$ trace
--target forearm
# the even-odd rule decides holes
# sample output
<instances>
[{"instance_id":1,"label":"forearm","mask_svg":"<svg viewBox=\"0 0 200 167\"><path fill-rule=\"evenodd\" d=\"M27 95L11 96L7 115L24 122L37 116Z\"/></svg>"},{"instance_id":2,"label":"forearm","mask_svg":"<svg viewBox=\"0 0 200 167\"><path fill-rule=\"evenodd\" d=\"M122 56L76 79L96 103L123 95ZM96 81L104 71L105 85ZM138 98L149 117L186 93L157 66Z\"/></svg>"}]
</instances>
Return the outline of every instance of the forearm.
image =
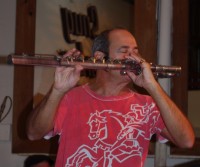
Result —
<instances>
[{"instance_id":1,"label":"forearm","mask_svg":"<svg viewBox=\"0 0 200 167\"><path fill-rule=\"evenodd\" d=\"M182 112L176 105L163 90L157 82L154 83L153 86L149 87L147 91L148 91L153 98L157 104L160 110L161 115L168 131L172 140L175 144L181 147L190 147L193 145L194 141L194 134L193 129L187 118L186 118Z\"/></svg>"},{"instance_id":2,"label":"forearm","mask_svg":"<svg viewBox=\"0 0 200 167\"><path fill-rule=\"evenodd\" d=\"M30 114L27 121L27 133L28 137L30 140L34 140L39 139L43 137L50 131L53 129L54 123L54 119L58 105L60 101L60 100L63 96L64 95L60 93L53 89L51 89L51 91L46 95L42 101Z\"/></svg>"},{"instance_id":3,"label":"forearm","mask_svg":"<svg viewBox=\"0 0 200 167\"><path fill-rule=\"evenodd\" d=\"M54 121L58 105L59 105L61 99L67 91L74 87L80 78L80 73L83 68L79 65L74 66L76 67L67 67L69 68L63 67L57 67L55 71L54 82L53 86L50 92L49 93L37 107L33 110L28 119L27 124L27 134L29 138L29 139L33 140L42 138L45 135L50 131L53 130L54 125ZM62 57L64 58L75 55L76 56L80 55L81 53L75 49L73 49L69 51Z\"/></svg>"}]
</instances>

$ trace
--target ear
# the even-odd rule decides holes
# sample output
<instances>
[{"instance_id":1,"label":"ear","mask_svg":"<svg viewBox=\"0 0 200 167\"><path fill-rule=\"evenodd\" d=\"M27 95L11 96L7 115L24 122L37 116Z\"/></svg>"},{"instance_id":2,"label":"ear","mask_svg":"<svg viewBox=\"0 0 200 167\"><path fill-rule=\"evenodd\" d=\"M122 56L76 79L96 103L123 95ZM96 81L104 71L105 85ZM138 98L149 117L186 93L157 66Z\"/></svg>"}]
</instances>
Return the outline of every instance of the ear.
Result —
<instances>
[{"instance_id":1,"label":"ear","mask_svg":"<svg viewBox=\"0 0 200 167\"><path fill-rule=\"evenodd\" d=\"M104 53L100 51L96 51L94 54L95 59L100 60L102 60L105 56L105 54Z\"/></svg>"}]
</instances>

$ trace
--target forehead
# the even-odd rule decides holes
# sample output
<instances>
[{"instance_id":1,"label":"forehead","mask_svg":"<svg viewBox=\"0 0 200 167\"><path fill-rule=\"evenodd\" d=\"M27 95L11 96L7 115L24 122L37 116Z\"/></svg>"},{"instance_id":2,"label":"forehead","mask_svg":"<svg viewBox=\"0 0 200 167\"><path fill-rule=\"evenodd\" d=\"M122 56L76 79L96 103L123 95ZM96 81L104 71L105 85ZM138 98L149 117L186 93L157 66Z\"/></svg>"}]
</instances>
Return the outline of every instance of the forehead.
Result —
<instances>
[{"instance_id":1,"label":"forehead","mask_svg":"<svg viewBox=\"0 0 200 167\"><path fill-rule=\"evenodd\" d=\"M109 39L110 45L122 45L120 44L127 45L131 45L132 47L132 45L136 46L137 44L135 39L131 33L125 30L115 30L111 31L109 35Z\"/></svg>"}]
</instances>

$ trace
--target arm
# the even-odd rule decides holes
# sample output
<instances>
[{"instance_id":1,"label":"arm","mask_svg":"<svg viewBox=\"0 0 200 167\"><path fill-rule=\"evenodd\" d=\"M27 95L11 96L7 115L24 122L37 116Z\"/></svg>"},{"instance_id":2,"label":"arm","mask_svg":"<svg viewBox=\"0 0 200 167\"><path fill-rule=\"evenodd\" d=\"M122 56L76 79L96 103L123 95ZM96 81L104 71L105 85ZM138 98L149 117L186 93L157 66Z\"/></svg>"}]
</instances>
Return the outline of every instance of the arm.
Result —
<instances>
[{"instance_id":1,"label":"arm","mask_svg":"<svg viewBox=\"0 0 200 167\"><path fill-rule=\"evenodd\" d=\"M42 101L30 114L27 120L27 133L28 137L30 140L34 140L39 139L43 137L54 128L54 121L56 113L57 108L60 102L60 101L67 91L74 87L78 81L80 77L80 72L83 68L80 66L75 66L75 68L68 67L70 68L60 67L56 68L55 75L54 83L48 94L46 95ZM76 54L80 54L74 49L70 51L63 57L70 56Z\"/></svg>"},{"instance_id":2,"label":"arm","mask_svg":"<svg viewBox=\"0 0 200 167\"><path fill-rule=\"evenodd\" d=\"M132 78L133 82L139 86L140 86L147 90L148 92L152 97L155 101L160 110L161 115L166 126L166 130L165 128L161 134L170 140L175 144L180 147L185 148L189 148L193 146L195 138L193 129L190 123L179 108L176 105L169 97L161 87L157 81L155 79L151 71L149 63L145 62L144 62L140 64L143 70L143 71L141 75L137 76L132 73L128 72L128 75ZM137 61L140 62L141 58L138 56L134 56L131 58Z\"/></svg>"},{"instance_id":3,"label":"arm","mask_svg":"<svg viewBox=\"0 0 200 167\"><path fill-rule=\"evenodd\" d=\"M166 137L179 147L188 148L192 147L194 143L195 136L191 125L188 120L184 115L182 112L168 96L162 89L160 85L156 82L153 87L147 89L147 90L153 98L157 104L160 110L161 115L166 126L166 128L162 133L162 135Z\"/></svg>"}]
</instances>

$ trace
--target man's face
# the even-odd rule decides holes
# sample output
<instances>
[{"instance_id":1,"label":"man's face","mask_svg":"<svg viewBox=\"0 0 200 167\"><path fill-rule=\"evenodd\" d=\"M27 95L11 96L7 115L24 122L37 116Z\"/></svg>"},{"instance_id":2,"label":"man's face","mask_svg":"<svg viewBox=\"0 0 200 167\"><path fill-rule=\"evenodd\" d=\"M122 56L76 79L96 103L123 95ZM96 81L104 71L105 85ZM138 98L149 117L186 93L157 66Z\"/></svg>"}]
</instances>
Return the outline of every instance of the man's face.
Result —
<instances>
[{"instance_id":1,"label":"man's face","mask_svg":"<svg viewBox=\"0 0 200 167\"><path fill-rule=\"evenodd\" d=\"M109 44L110 42L109 51L109 58L112 60L118 59L119 60L125 59L125 56L132 55L137 55L138 53L138 49L137 44L135 39L130 32L129 32L125 30L115 30L111 32L110 31L109 38ZM130 81L128 76L128 79L127 76L122 76L119 71L116 71L114 70L110 72L111 75L117 77L124 78L124 77Z\"/></svg>"},{"instance_id":2,"label":"man's face","mask_svg":"<svg viewBox=\"0 0 200 167\"><path fill-rule=\"evenodd\" d=\"M137 55L138 53L138 49L137 44L134 37L133 38L132 34L125 30L113 30L109 35L109 40L110 44L109 51L109 55L110 59L125 59L125 56L134 54Z\"/></svg>"}]
</instances>

